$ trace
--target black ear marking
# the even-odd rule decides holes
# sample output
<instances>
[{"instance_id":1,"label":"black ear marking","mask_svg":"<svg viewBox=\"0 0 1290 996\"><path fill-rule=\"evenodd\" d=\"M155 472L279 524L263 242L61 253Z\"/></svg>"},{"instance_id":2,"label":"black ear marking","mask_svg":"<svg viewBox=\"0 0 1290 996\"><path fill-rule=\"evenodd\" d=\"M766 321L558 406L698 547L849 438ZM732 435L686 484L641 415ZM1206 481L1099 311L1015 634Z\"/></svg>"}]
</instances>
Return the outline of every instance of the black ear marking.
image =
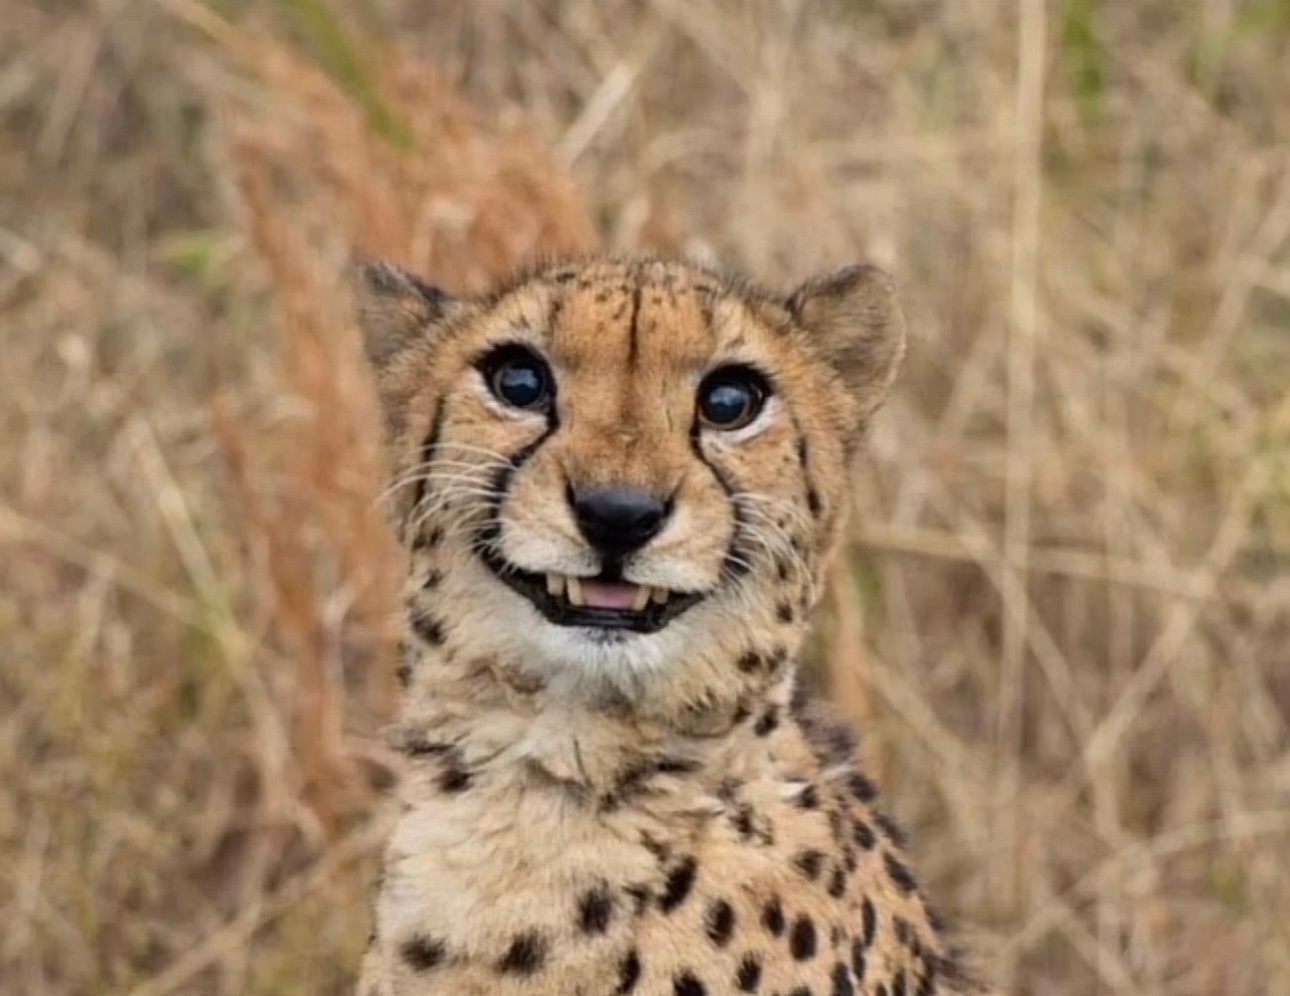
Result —
<instances>
[{"instance_id":1,"label":"black ear marking","mask_svg":"<svg viewBox=\"0 0 1290 996\"><path fill-rule=\"evenodd\" d=\"M358 322L368 360L378 372L382 370L429 326L451 315L459 306L459 302L446 293L393 263L386 261L374 261L358 266L355 292L357 301Z\"/></svg>"},{"instance_id":2,"label":"black ear marking","mask_svg":"<svg viewBox=\"0 0 1290 996\"><path fill-rule=\"evenodd\" d=\"M791 294L786 303L788 311L805 330L822 355L838 372L858 402L861 419L867 417L881 405L894 378L905 349L905 323L896 299L894 284L889 275L874 265L858 264L806 283Z\"/></svg>"}]
</instances>

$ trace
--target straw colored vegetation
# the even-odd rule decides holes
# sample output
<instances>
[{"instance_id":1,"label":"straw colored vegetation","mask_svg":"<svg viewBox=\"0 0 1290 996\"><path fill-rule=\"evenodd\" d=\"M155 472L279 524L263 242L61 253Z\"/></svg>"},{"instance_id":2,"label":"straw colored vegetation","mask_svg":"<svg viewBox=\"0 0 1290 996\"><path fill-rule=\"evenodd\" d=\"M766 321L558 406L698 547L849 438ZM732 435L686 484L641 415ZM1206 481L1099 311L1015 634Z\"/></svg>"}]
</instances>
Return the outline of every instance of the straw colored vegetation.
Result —
<instances>
[{"instance_id":1,"label":"straw colored vegetation","mask_svg":"<svg viewBox=\"0 0 1290 996\"><path fill-rule=\"evenodd\" d=\"M6 0L0 31L0 990L12 994L347 993L368 931L367 896L386 822L380 803L394 775L379 734L392 712L391 593L400 568L375 502L378 457L369 385L350 324L344 274L356 255L389 255L456 290L478 289L535 251L605 246L712 254L778 284L861 257L897 274L914 337L904 375L873 433L871 462L856 483L857 528L821 624L812 669L864 731L864 752L913 837L920 874L1005 992L1253 996L1290 991L1290 11L1282 0L902 0L423 2L408 0Z\"/></svg>"}]
</instances>

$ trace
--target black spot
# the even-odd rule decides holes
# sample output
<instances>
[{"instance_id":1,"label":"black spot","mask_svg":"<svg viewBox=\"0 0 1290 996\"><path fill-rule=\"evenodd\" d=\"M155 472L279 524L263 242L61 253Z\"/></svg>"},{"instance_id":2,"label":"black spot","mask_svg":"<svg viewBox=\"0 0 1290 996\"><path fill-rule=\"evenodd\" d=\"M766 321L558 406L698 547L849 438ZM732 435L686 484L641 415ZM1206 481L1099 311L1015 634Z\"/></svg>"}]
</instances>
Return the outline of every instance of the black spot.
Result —
<instances>
[{"instance_id":1,"label":"black spot","mask_svg":"<svg viewBox=\"0 0 1290 996\"><path fill-rule=\"evenodd\" d=\"M414 632L426 643L431 646L441 646L445 641L445 633L443 624L437 619L425 612L417 612L413 614L412 625Z\"/></svg>"},{"instance_id":2,"label":"black spot","mask_svg":"<svg viewBox=\"0 0 1290 996\"><path fill-rule=\"evenodd\" d=\"M932 996L936 990L936 981L938 970L938 964L934 961L929 961L925 963L925 974L920 978L916 996Z\"/></svg>"},{"instance_id":3,"label":"black spot","mask_svg":"<svg viewBox=\"0 0 1290 996\"><path fill-rule=\"evenodd\" d=\"M645 788L652 777L659 775L671 775L695 772L700 766L698 762L684 758L663 756L638 760L624 767L616 776L613 789L601 799L601 803L604 809L613 809L621 805L625 798Z\"/></svg>"},{"instance_id":4,"label":"black spot","mask_svg":"<svg viewBox=\"0 0 1290 996\"><path fill-rule=\"evenodd\" d=\"M795 617L794 609L791 603L787 602L781 602L777 607L777 618L782 623L789 624L793 622Z\"/></svg>"},{"instance_id":5,"label":"black spot","mask_svg":"<svg viewBox=\"0 0 1290 996\"><path fill-rule=\"evenodd\" d=\"M429 530L418 534L413 540L413 548L420 551L437 547L442 543L444 536L444 532L441 526L435 526Z\"/></svg>"},{"instance_id":6,"label":"black spot","mask_svg":"<svg viewBox=\"0 0 1290 996\"><path fill-rule=\"evenodd\" d=\"M640 839L640 843L657 859L661 862L666 861L670 853L670 849L666 843L659 841L648 832L642 832Z\"/></svg>"},{"instance_id":7,"label":"black spot","mask_svg":"<svg viewBox=\"0 0 1290 996\"><path fill-rule=\"evenodd\" d=\"M762 656L758 653L754 651L748 651L741 655L737 662L737 666L740 671L744 673L750 673L756 670L764 664Z\"/></svg>"},{"instance_id":8,"label":"black spot","mask_svg":"<svg viewBox=\"0 0 1290 996\"><path fill-rule=\"evenodd\" d=\"M400 952L402 958L414 971L427 971L436 967L443 961L446 953L443 943L423 935L418 935L403 943Z\"/></svg>"},{"instance_id":9,"label":"black spot","mask_svg":"<svg viewBox=\"0 0 1290 996\"><path fill-rule=\"evenodd\" d=\"M754 726L754 732L758 737L763 737L767 736L777 728L779 724L779 718L777 709L772 706L765 711L759 718Z\"/></svg>"},{"instance_id":10,"label":"black spot","mask_svg":"<svg viewBox=\"0 0 1290 996\"><path fill-rule=\"evenodd\" d=\"M546 957L546 942L535 933L529 932L516 936L505 954L497 966L498 971L505 974L530 975L541 969Z\"/></svg>"},{"instance_id":11,"label":"black spot","mask_svg":"<svg viewBox=\"0 0 1290 996\"><path fill-rule=\"evenodd\" d=\"M753 809L747 804L741 804L731 813L731 823L742 838L747 839L751 837L754 831L753 820Z\"/></svg>"},{"instance_id":12,"label":"black spot","mask_svg":"<svg viewBox=\"0 0 1290 996\"><path fill-rule=\"evenodd\" d=\"M818 849L807 849L797 854L793 860L795 865L804 876L812 881L817 879L821 871L824 856Z\"/></svg>"},{"instance_id":13,"label":"black spot","mask_svg":"<svg viewBox=\"0 0 1290 996\"><path fill-rule=\"evenodd\" d=\"M855 989L848 966L842 962L838 962L833 969L831 996L855 996Z\"/></svg>"},{"instance_id":14,"label":"black spot","mask_svg":"<svg viewBox=\"0 0 1290 996\"><path fill-rule=\"evenodd\" d=\"M711 941L719 947L723 947L730 941L735 925L735 913L730 903L724 900L715 900L708 907L705 917L705 926L707 934Z\"/></svg>"},{"instance_id":15,"label":"black spot","mask_svg":"<svg viewBox=\"0 0 1290 996\"><path fill-rule=\"evenodd\" d=\"M907 984L905 970L900 969L894 979L891 988L891 996L907 996Z\"/></svg>"},{"instance_id":16,"label":"black spot","mask_svg":"<svg viewBox=\"0 0 1290 996\"><path fill-rule=\"evenodd\" d=\"M684 902L691 890L694 883L697 867L697 863L693 857L687 857L667 875L663 894L660 898L660 908L666 913L673 911Z\"/></svg>"},{"instance_id":17,"label":"black spot","mask_svg":"<svg viewBox=\"0 0 1290 996\"><path fill-rule=\"evenodd\" d=\"M813 784L808 784L799 795L796 800L796 804L801 808L807 810L813 810L818 808L820 804L820 799L817 787Z\"/></svg>"},{"instance_id":18,"label":"black spot","mask_svg":"<svg viewBox=\"0 0 1290 996\"><path fill-rule=\"evenodd\" d=\"M643 912L648 904L651 894L649 888L643 885L633 885L628 887L624 890L626 894L632 898L634 906L634 912L639 915Z\"/></svg>"},{"instance_id":19,"label":"black spot","mask_svg":"<svg viewBox=\"0 0 1290 996\"><path fill-rule=\"evenodd\" d=\"M770 673L774 674L785 664L788 659L789 653L787 648L783 647L776 647L771 651L769 662L769 667Z\"/></svg>"},{"instance_id":20,"label":"black spot","mask_svg":"<svg viewBox=\"0 0 1290 996\"><path fill-rule=\"evenodd\" d=\"M862 936L865 947L872 946L877 928L877 912L872 902L867 895L862 901L861 911L862 915Z\"/></svg>"},{"instance_id":21,"label":"black spot","mask_svg":"<svg viewBox=\"0 0 1290 996\"><path fill-rule=\"evenodd\" d=\"M691 773L698 770L701 766L699 762L690 759L675 757L662 757L653 762L653 772L660 774L676 774Z\"/></svg>"},{"instance_id":22,"label":"black spot","mask_svg":"<svg viewBox=\"0 0 1290 996\"><path fill-rule=\"evenodd\" d=\"M815 957L817 946L817 938L815 925L809 916L803 915L797 918L791 929L789 940L790 950L794 959L801 961Z\"/></svg>"},{"instance_id":23,"label":"black spot","mask_svg":"<svg viewBox=\"0 0 1290 996\"><path fill-rule=\"evenodd\" d=\"M443 741L434 741L417 732L407 732L399 737L395 745L398 751L411 758L421 758L441 755L452 750L451 744Z\"/></svg>"},{"instance_id":24,"label":"black spot","mask_svg":"<svg viewBox=\"0 0 1290 996\"><path fill-rule=\"evenodd\" d=\"M863 982L867 969L867 958L865 942L860 937L852 940L851 951L851 966L857 980Z\"/></svg>"},{"instance_id":25,"label":"black spot","mask_svg":"<svg viewBox=\"0 0 1290 996\"><path fill-rule=\"evenodd\" d=\"M818 517L822 509L822 503L819 495L814 487L809 487L806 494L808 509L812 515Z\"/></svg>"},{"instance_id":26,"label":"black spot","mask_svg":"<svg viewBox=\"0 0 1290 996\"><path fill-rule=\"evenodd\" d=\"M858 817L854 819L853 834L856 844L865 850L872 850L876 844L876 837L871 827L862 819Z\"/></svg>"},{"instance_id":27,"label":"black spot","mask_svg":"<svg viewBox=\"0 0 1290 996\"><path fill-rule=\"evenodd\" d=\"M765 926L772 935L778 937L783 935L785 928L785 919L780 901L777 896L766 902L763 910L762 921Z\"/></svg>"},{"instance_id":28,"label":"black spot","mask_svg":"<svg viewBox=\"0 0 1290 996\"><path fill-rule=\"evenodd\" d=\"M613 898L608 888L602 885L590 890L583 895L579 903L579 924L582 931L588 934L603 934L607 929L613 914Z\"/></svg>"},{"instance_id":29,"label":"black spot","mask_svg":"<svg viewBox=\"0 0 1290 996\"><path fill-rule=\"evenodd\" d=\"M786 558L779 558L776 562L777 579L781 582L787 582L792 572L792 562Z\"/></svg>"},{"instance_id":30,"label":"black spot","mask_svg":"<svg viewBox=\"0 0 1290 996\"><path fill-rule=\"evenodd\" d=\"M903 946L908 948L912 944L916 944L917 940L910 924L904 917L898 916L893 916L893 930L896 941Z\"/></svg>"},{"instance_id":31,"label":"black spot","mask_svg":"<svg viewBox=\"0 0 1290 996\"><path fill-rule=\"evenodd\" d=\"M703 983L690 971L685 971L675 977L673 983L673 990L674 996L706 996L707 990Z\"/></svg>"},{"instance_id":32,"label":"black spot","mask_svg":"<svg viewBox=\"0 0 1290 996\"><path fill-rule=\"evenodd\" d=\"M848 787L853 796L862 802L871 802L877 797L878 793L877 789L873 782L861 772L855 771L849 775L847 781Z\"/></svg>"},{"instance_id":33,"label":"black spot","mask_svg":"<svg viewBox=\"0 0 1290 996\"><path fill-rule=\"evenodd\" d=\"M396 672L396 677L401 687L406 688L409 686L412 674L412 667L410 663L405 660L397 665Z\"/></svg>"},{"instance_id":34,"label":"black spot","mask_svg":"<svg viewBox=\"0 0 1290 996\"><path fill-rule=\"evenodd\" d=\"M848 875L854 872L858 866L858 861L856 853L854 849L848 845L843 849L843 864Z\"/></svg>"},{"instance_id":35,"label":"black spot","mask_svg":"<svg viewBox=\"0 0 1290 996\"><path fill-rule=\"evenodd\" d=\"M447 761L437 780L438 787L443 793L456 794L464 791L472 785L473 775L463 767L459 758L450 757Z\"/></svg>"},{"instance_id":36,"label":"black spot","mask_svg":"<svg viewBox=\"0 0 1290 996\"><path fill-rule=\"evenodd\" d=\"M736 705L732 718L732 723L738 725L748 718L751 713L750 709L745 703L741 702Z\"/></svg>"},{"instance_id":37,"label":"black spot","mask_svg":"<svg viewBox=\"0 0 1290 996\"><path fill-rule=\"evenodd\" d=\"M880 812L874 814L874 820L885 835L899 847L903 848L906 844L904 831L886 814Z\"/></svg>"},{"instance_id":38,"label":"black spot","mask_svg":"<svg viewBox=\"0 0 1290 996\"><path fill-rule=\"evenodd\" d=\"M885 984L879 983L876 988L875 992L875 996L888 996L888 990Z\"/></svg>"},{"instance_id":39,"label":"black spot","mask_svg":"<svg viewBox=\"0 0 1290 996\"><path fill-rule=\"evenodd\" d=\"M917 887L917 883L910 869L893 855L889 852L884 854L884 861L888 875L896 886L903 892L907 894L914 892Z\"/></svg>"},{"instance_id":40,"label":"black spot","mask_svg":"<svg viewBox=\"0 0 1290 996\"><path fill-rule=\"evenodd\" d=\"M802 985L796 987L790 991L789 996L813 996L813 991L809 985Z\"/></svg>"},{"instance_id":41,"label":"black spot","mask_svg":"<svg viewBox=\"0 0 1290 996\"><path fill-rule=\"evenodd\" d=\"M641 976L641 963L637 951L633 949L628 953L620 964L619 975L619 985L615 992L616 996L625 996L633 991Z\"/></svg>"},{"instance_id":42,"label":"black spot","mask_svg":"<svg viewBox=\"0 0 1290 996\"><path fill-rule=\"evenodd\" d=\"M755 992L760 982L763 967L757 957L752 954L747 954L743 958L737 971L735 980L739 991L749 993Z\"/></svg>"},{"instance_id":43,"label":"black spot","mask_svg":"<svg viewBox=\"0 0 1290 996\"><path fill-rule=\"evenodd\" d=\"M423 590L431 590L438 587L442 582L444 576L442 572L436 569L431 569L426 575L422 583Z\"/></svg>"},{"instance_id":44,"label":"black spot","mask_svg":"<svg viewBox=\"0 0 1290 996\"><path fill-rule=\"evenodd\" d=\"M829 895L835 898L840 898L845 894L847 878L842 866L836 866L833 870L831 874L827 889Z\"/></svg>"}]
</instances>

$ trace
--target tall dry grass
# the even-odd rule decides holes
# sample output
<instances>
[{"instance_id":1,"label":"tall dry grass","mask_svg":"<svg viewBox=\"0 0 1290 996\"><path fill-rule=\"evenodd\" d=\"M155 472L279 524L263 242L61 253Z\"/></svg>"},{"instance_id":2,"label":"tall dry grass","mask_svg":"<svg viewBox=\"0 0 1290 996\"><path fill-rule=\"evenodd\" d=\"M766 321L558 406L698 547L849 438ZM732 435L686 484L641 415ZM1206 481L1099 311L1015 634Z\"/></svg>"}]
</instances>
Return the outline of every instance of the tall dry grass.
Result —
<instances>
[{"instance_id":1,"label":"tall dry grass","mask_svg":"<svg viewBox=\"0 0 1290 996\"><path fill-rule=\"evenodd\" d=\"M392 255L457 289L479 288L531 253L600 244L714 254L778 284L853 258L873 258L898 274L915 337L908 364L856 486L857 530L823 618L813 666L865 731L864 748L913 834L922 873L1007 992L1256 995L1290 990L1290 393L1290 12L1283 2L813 0L482 3L8 0L0 28L0 991L28 994L346 992L367 934L367 890L385 826L378 801L392 776L377 735L391 708L390 609L399 560L378 518L373 406L348 319L344 274L355 255Z\"/></svg>"}]
</instances>

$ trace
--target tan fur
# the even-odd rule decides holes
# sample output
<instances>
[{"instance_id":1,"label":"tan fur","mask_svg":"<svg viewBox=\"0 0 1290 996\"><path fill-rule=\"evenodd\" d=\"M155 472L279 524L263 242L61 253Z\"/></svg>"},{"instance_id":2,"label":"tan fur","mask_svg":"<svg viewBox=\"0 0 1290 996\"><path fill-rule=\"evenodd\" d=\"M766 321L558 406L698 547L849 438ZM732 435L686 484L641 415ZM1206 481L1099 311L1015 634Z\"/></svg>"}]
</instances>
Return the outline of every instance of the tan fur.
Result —
<instances>
[{"instance_id":1,"label":"tan fur","mask_svg":"<svg viewBox=\"0 0 1290 996\"><path fill-rule=\"evenodd\" d=\"M367 269L360 293L361 320L387 416L392 518L410 553L405 705L396 740L407 759L400 820L389 846L361 994L457 996L705 996L741 992L802 996L955 994L965 990L901 855L894 827L874 810L870 785L853 767L849 745L792 704L795 656L843 523L848 464L868 417L882 401L903 349L903 329L887 278L868 267L847 270L781 297L681 261L591 259L547 266L484 299L453 301L385 263ZM481 563L479 530L496 515L495 549L510 562L536 572L595 573L566 498L566 488L628 483L674 496L668 526L633 559L631 580L706 594L659 632L599 642L549 622ZM705 372L736 361L769 373L775 396L754 433L695 432L695 393ZM547 359L557 382L554 418L505 411L490 395L475 365L483 351L520 341Z\"/></svg>"}]
</instances>

